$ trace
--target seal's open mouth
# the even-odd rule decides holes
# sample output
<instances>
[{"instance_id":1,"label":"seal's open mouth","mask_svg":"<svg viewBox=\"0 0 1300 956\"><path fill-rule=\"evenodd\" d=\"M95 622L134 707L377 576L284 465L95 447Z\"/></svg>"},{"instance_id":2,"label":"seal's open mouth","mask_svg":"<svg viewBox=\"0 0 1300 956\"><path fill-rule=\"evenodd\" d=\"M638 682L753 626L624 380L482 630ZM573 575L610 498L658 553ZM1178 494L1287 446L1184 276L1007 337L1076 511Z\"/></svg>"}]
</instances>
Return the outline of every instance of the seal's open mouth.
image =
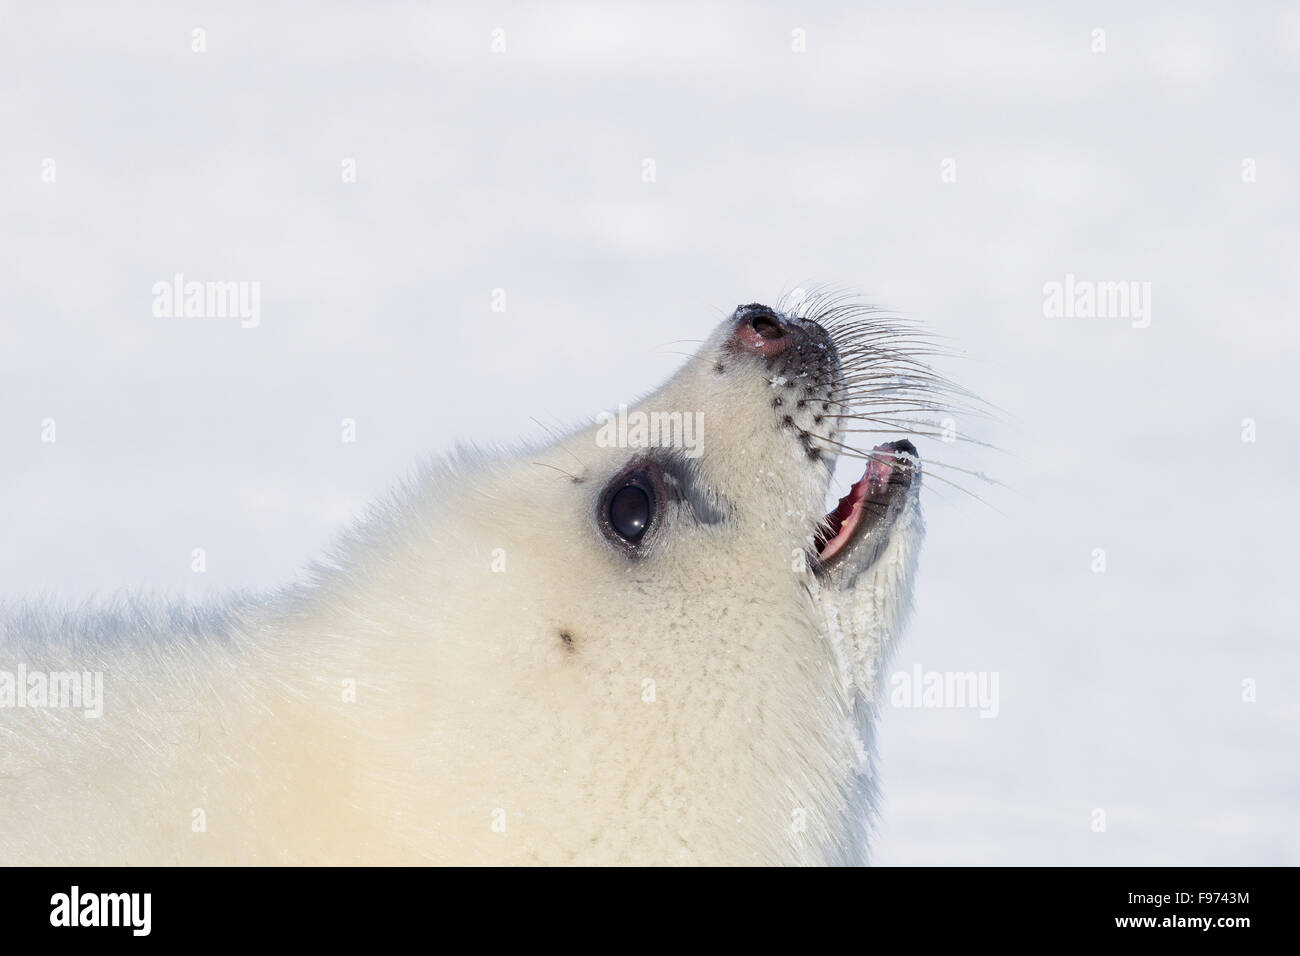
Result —
<instances>
[{"instance_id":1,"label":"seal's open mouth","mask_svg":"<svg viewBox=\"0 0 1300 956\"><path fill-rule=\"evenodd\" d=\"M815 539L818 563L824 568L856 538L879 525L891 512L891 504L910 487L919 456L915 447L908 439L880 444L873 449L862 478L851 486L848 494L841 498L836 508L828 514Z\"/></svg>"}]
</instances>

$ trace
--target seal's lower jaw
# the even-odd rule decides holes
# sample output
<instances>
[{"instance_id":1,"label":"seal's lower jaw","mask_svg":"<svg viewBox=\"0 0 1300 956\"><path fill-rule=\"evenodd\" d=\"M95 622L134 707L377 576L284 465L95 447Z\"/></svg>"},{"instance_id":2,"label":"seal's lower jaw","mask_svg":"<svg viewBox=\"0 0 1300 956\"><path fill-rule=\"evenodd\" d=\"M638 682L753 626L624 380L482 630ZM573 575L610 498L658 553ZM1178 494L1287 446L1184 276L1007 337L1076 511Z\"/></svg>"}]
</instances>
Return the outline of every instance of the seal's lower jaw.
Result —
<instances>
[{"instance_id":1,"label":"seal's lower jaw","mask_svg":"<svg viewBox=\"0 0 1300 956\"><path fill-rule=\"evenodd\" d=\"M870 455L862 478L851 486L850 491L826 517L815 539L816 554L812 564L820 575L829 574L843 564L857 565L856 570L861 570L874 561L887 544L894 522L919 480L919 456L914 445L906 439L877 445Z\"/></svg>"}]
</instances>

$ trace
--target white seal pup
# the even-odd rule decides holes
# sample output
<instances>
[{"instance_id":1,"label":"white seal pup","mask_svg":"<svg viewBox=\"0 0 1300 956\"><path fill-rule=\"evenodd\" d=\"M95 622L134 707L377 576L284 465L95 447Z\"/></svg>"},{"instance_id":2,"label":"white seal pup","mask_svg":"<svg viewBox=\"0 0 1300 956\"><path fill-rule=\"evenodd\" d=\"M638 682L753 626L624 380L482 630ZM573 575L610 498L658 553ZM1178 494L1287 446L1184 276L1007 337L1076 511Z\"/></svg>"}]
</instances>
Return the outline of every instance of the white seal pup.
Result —
<instances>
[{"instance_id":1,"label":"white seal pup","mask_svg":"<svg viewBox=\"0 0 1300 956\"><path fill-rule=\"evenodd\" d=\"M896 428L900 409L933 408L938 380L913 353L911 332L848 305L816 301L801 315L755 304L738 307L672 380L634 406L544 447L508 453L464 452L428 467L366 515L302 589L195 611L127 602L66 613L23 603L0 608L0 860L12 864L280 863L613 864L808 864L864 862L871 804L870 734L878 671L907 614L921 531L917 450L905 438L859 452L850 445L852 423ZM824 504L838 452L864 457L867 471L829 516Z\"/></svg>"}]
</instances>

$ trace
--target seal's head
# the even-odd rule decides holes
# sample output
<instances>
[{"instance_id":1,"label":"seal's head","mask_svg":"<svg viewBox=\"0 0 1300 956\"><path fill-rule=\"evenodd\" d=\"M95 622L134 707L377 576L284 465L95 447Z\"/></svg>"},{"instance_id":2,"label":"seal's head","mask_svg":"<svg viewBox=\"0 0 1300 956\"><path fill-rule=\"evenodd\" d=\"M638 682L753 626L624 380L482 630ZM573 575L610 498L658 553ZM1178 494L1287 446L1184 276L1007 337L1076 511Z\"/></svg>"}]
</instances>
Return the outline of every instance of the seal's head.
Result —
<instances>
[{"instance_id":1,"label":"seal's head","mask_svg":"<svg viewBox=\"0 0 1300 956\"><path fill-rule=\"evenodd\" d=\"M575 487L565 490L588 510L587 524L599 531L606 548L583 549L609 560L629 578L667 568L696 581L717 579L717 565L733 562L749 571L748 580L730 583L731 592L764 604L761 581L773 595L805 586L837 626L860 605L890 605L891 627L871 626L869 635L832 627L852 657L876 656L908 607L907 591L857 600L856 590L902 531L907 538L893 554L911 561L919 538L919 459L915 445L903 435L865 450L852 444L854 435L886 429L934 391L935 377L906 351L912 332L853 307L806 308L807 316L754 303L737 307L674 378L632 408L601 414L594 433L582 433L537 460L558 470L569 469ZM828 514L824 508L836 461L843 454L861 460L865 470Z\"/></svg>"},{"instance_id":2,"label":"seal's head","mask_svg":"<svg viewBox=\"0 0 1300 956\"><path fill-rule=\"evenodd\" d=\"M749 861L859 859L864 845L865 730L876 669L906 612L920 530L917 450L905 436L861 450L850 439L898 420L897 410L926 396L929 371L907 351L908 334L859 308L817 304L802 311L744 304L719 325L679 373L650 395L545 448L492 456L467 453L432 472L348 558L348 616L366 616L371 603L356 593L359 580L401 601L382 621L389 666L419 687L424 709L412 728L437 727L424 741L428 763L452 768L411 783L470 814L484 807L514 808L528 837L494 844L475 829L438 828L450 859ZM861 458L866 470L828 515L825 507L834 463L842 453Z\"/></svg>"}]
</instances>

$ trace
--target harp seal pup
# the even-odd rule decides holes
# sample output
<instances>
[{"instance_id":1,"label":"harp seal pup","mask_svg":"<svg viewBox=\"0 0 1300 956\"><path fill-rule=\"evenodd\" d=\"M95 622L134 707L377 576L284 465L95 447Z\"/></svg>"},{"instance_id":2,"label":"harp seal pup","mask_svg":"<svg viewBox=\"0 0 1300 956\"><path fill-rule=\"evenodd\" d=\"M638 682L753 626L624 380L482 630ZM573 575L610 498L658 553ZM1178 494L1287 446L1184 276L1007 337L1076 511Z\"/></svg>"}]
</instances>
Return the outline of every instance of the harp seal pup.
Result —
<instances>
[{"instance_id":1,"label":"harp seal pup","mask_svg":"<svg viewBox=\"0 0 1300 956\"><path fill-rule=\"evenodd\" d=\"M904 624L921 536L919 459L906 438L861 450L850 447L849 422L895 422L887 395L929 392L929 371L908 353L908 336L863 309L826 302L798 313L756 304L737 307L676 375L627 414L701 416L694 447L610 437L608 424L580 429L548 446L508 452L464 451L428 466L368 512L301 588L194 609L127 600L70 611L13 602L0 609L0 857L8 864L821 864L865 861L873 792L870 740L879 669ZM102 717L63 707L14 704L22 673L93 672L103 675ZM845 449L865 460L865 473L829 516L824 512L833 461Z\"/></svg>"}]
</instances>

